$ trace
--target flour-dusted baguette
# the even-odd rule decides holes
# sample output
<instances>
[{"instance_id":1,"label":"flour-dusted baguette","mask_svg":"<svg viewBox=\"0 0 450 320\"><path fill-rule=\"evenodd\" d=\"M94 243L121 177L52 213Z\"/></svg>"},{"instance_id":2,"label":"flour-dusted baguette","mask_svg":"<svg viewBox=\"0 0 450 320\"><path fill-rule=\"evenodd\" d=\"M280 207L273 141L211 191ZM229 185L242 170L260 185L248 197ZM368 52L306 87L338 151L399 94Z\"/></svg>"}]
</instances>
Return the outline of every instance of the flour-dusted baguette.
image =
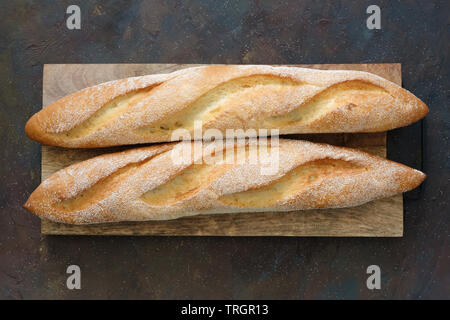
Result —
<instances>
[{"instance_id":1,"label":"flour-dusted baguette","mask_svg":"<svg viewBox=\"0 0 450 320\"><path fill-rule=\"evenodd\" d=\"M375 199L386 197L415 188L424 180L425 174L400 164L357 150L297 140L280 139L278 145L270 142L265 153L262 140L251 139L247 144L230 147L229 142L216 141L202 144L199 149L203 154L203 162L197 152L185 153L194 144L186 141L132 149L117 153L102 155L70 166L55 173L46 180L33 192L24 206L38 216L63 223L82 224L123 221L163 220L200 214L267 211L287 211L317 208L331 208L356 206ZM275 163L275 171L263 171Z\"/></svg>"},{"instance_id":2,"label":"flour-dusted baguette","mask_svg":"<svg viewBox=\"0 0 450 320\"><path fill-rule=\"evenodd\" d=\"M108 82L76 92L53 103L34 115L25 126L28 137L47 144L66 147L98 147L179 140L179 136L171 136L174 130L182 128L192 133L195 120L201 120L204 130L213 128L225 133L226 129L279 129L281 134L300 133L369 132L383 131L407 125L424 117L428 112L427 106L410 92L391 82L370 73L355 71L328 71L291 67L214 65L203 67L188 68L169 74L150 75ZM236 136L244 134L237 132Z\"/></svg>"}]
</instances>

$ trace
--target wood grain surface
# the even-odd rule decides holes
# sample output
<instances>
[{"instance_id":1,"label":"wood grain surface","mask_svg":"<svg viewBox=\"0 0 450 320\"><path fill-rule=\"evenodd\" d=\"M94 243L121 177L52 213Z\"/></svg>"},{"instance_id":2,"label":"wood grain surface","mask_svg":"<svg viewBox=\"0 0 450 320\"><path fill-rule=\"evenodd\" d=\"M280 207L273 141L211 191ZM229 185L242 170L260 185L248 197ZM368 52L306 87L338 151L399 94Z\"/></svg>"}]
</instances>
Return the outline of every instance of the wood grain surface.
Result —
<instances>
[{"instance_id":1,"label":"wood grain surface","mask_svg":"<svg viewBox=\"0 0 450 320\"><path fill-rule=\"evenodd\" d=\"M403 199L401 194L392 197L378 200L354 208L314 210L280 213L281 212L202 215L167 221L128 222L80 226L57 223L42 219L41 233L47 235L163 235L186 236L192 235L213 236L324 236L401 237L403 233ZM196 65L170 64L48 64L44 66L43 91L43 105L45 106L62 97L75 91L110 80L155 73L165 73ZM42 181L58 170L74 163L105 153L122 150L131 147L118 147L102 149L67 149L42 145ZM290 138L308 140L358 148L386 157L386 133L355 134L336 134L290 135ZM376 74L401 85L401 64L351 64L323 65L292 65L322 69L338 69L367 71Z\"/></svg>"}]
</instances>

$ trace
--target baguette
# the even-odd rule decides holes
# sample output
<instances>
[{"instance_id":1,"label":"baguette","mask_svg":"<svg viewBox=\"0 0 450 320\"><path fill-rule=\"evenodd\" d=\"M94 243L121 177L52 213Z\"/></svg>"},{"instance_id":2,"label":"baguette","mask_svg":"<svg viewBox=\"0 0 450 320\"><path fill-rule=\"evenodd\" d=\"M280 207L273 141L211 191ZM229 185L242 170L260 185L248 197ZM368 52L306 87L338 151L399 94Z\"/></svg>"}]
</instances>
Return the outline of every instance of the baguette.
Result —
<instances>
[{"instance_id":1,"label":"baguette","mask_svg":"<svg viewBox=\"0 0 450 320\"><path fill-rule=\"evenodd\" d=\"M225 134L226 129L279 129L279 134L308 133L373 132L384 131L407 125L424 117L428 112L427 106L410 92L391 82L373 74L357 71L328 71L291 67L214 65L184 69L173 73L143 76L108 82L73 93L49 105L30 118L25 127L26 133L30 138L46 144L72 148L86 148L182 140L177 136L172 135L176 129L183 128L193 136L194 120L201 120L203 130L216 129ZM249 133L235 132L236 137L257 135L257 133Z\"/></svg>"},{"instance_id":2,"label":"baguette","mask_svg":"<svg viewBox=\"0 0 450 320\"><path fill-rule=\"evenodd\" d=\"M266 152L262 152L263 140L249 139L245 143L233 147L234 162L227 162L225 150L230 146L228 141L170 143L132 149L118 153L106 154L72 165L55 173L42 183L30 196L24 207L40 217L63 223L85 224L126 221L165 220L200 214L274 211L285 211L356 206L378 198L386 197L415 188L425 179L425 174L403 165L358 150L298 140L280 139L276 145L270 139ZM261 169L266 163L272 163L274 154L280 155L277 169L270 174L264 174ZM184 149L200 143L202 156L185 156ZM256 162L250 159L250 147L256 147L257 152ZM243 161L236 161L240 153Z\"/></svg>"}]
</instances>

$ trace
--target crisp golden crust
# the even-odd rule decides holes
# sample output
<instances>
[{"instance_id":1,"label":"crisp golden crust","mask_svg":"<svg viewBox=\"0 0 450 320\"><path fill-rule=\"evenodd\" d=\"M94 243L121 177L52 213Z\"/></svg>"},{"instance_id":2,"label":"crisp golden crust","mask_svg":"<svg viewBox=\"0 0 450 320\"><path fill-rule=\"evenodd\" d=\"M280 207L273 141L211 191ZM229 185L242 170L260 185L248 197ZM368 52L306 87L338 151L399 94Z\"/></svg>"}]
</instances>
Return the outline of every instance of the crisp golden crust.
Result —
<instances>
[{"instance_id":1,"label":"crisp golden crust","mask_svg":"<svg viewBox=\"0 0 450 320\"><path fill-rule=\"evenodd\" d=\"M164 220L199 214L269 211L285 211L356 206L375 199L386 197L415 188L425 179L425 174L400 164L357 150L295 140L280 139L279 144L271 144L266 153L260 152L255 159L250 157L250 148L254 146L260 151L262 147L261 141L233 148L233 155L242 161L226 162L219 151L227 148L227 142L221 141L202 143L201 149L206 157L202 163L197 156L188 156L185 152L192 142L181 142L133 149L117 153L102 155L70 166L55 173L42 183L30 196L24 207L38 216L63 223L82 224L127 221ZM279 154L279 164L275 171L268 172L261 169L274 162L274 157Z\"/></svg>"},{"instance_id":2,"label":"crisp golden crust","mask_svg":"<svg viewBox=\"0 0 450 320\"><path fill-rule=\"evenodd\" d=\"M25 130L29 137L46 144L68 147L95 147L179 140L171 134L177 129L182 128L192 133L195 120L201 120L204 129L214 128L224 133L226 129L280 129L280 134L297 133L368 132L383 131L407 125L424 117L428 112L427 106L410 92L393 83L373 74L357 71L318 70L292 67L214 65L203 67L188 68L169 74L152 75L113 81L79 91L61 99L46 107L36 114L27 122Z\"/></svg>"}]
</instances>

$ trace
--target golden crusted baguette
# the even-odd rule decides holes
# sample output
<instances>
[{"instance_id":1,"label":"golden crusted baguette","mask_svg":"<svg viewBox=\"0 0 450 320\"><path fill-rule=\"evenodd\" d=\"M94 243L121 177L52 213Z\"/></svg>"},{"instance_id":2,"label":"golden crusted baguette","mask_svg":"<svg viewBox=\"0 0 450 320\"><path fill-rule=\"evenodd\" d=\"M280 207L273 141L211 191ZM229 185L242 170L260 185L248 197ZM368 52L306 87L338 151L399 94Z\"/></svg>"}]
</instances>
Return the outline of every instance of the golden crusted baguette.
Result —
<instances>
[{"instance_id":1,"label":"golden crusted baguette","mask_svg":"<svg viewBox=\"0 0 450 320\"><path fill-rule=\"evenodd\" d=\"M108 82L73 93L49 105L33 116L26 124L26 133L32 139L51 145L76 148L97 147L181 140L171 135L175 129L183 128L192 132L195 120L201 120L204 130L211 128L217 129L224 133L226 129L280 129L280 134L299 133L371 132L383 131L407 125L424 117L428 112L427 106L410 92L393 83L373 74L357 71L328 71L291 67L280 67L245 65L212 65L212 66L188 68L169 74L150 75Z\"/></svg>"},{"instance_id":2,"label":"golden crusted baguette","mask_svg":"<svg viewBox=\"0 0 450 320\"><path fill-rule=\"evenodd\" d=\"M44 181L30 196L24 207L38 216L58 222L77 224L84 224L125 221L163 220L200 214L269 211L287 211L320 208L331 208L356 206L375 199L386 197L415 188L425 179L425 174L403 165L357 150L297 140L280 139L278 144L269 140L269 145L265 153L262 140L250 139L246 144L230 147L229 142L217 141L202 144L200 149L204 155L203 159L197 155L190 156L184 151L195 143L186 141L132 149L117 153L102 155L70 166L57 172ZM279 160L273 172L262 171L263 166L272 165ZM252 150L258 150L256 158L250 157ZM233 155L235 161L228 161L228 154Z\"/></svg>"}]
</instances>

